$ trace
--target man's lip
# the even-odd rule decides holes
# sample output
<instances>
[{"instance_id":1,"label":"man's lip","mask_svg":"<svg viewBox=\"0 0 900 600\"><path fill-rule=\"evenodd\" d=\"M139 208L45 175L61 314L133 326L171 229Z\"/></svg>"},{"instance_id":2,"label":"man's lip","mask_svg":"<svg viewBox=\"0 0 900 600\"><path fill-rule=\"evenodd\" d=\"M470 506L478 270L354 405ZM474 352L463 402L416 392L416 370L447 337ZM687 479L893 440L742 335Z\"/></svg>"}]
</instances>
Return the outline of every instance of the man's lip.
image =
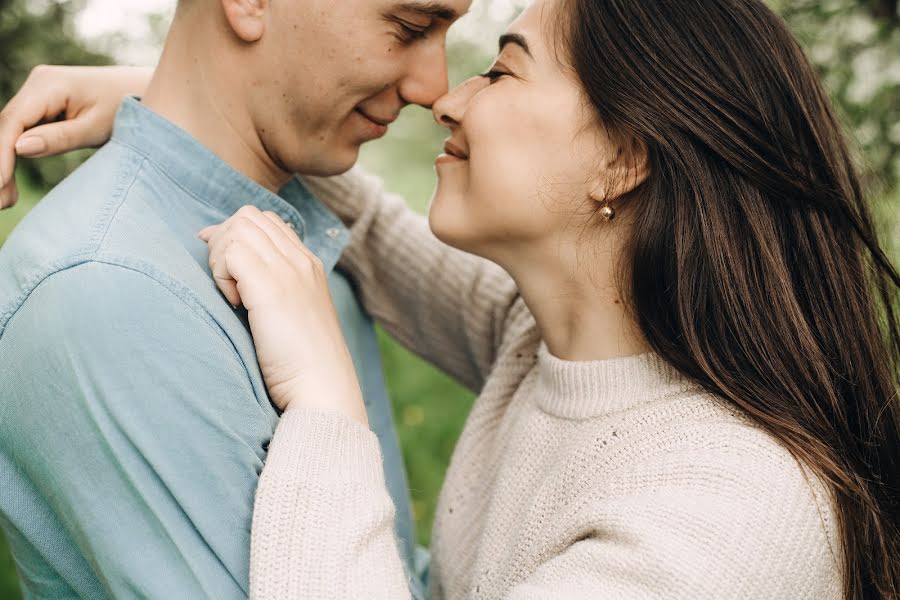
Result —
<instances>
[{"instance_id":1,"label":"man's lip","mask_svg":"<svg viewBox=\"0 0 900 600\"><path fill-rule=\"evenodd\" d=\"M387 118L389 119L379 118L371 115L360 108L356 108L355 110L368 119L373 122L379 125L386 126L390 125L397 117Z\"/></svg>"},{"instance_id":2,"label":"man's lip","mask_svg":"<svg viewBox=\"0 0 900 600\"><path fill-rule=\"evenodd\" d=\"M445 142L444 149L445 153L458 158L465 160L469 158L467 153L463 151L457 146L448 140L449 141Z\"/></svg>"}]
</instances>

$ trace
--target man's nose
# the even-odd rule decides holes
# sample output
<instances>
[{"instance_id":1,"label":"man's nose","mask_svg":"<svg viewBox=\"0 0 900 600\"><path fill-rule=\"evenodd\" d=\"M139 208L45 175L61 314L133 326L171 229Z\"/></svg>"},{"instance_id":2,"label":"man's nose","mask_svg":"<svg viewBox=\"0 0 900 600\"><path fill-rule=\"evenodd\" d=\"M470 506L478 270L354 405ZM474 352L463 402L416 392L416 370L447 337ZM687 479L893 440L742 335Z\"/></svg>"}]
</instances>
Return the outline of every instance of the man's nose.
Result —
<instances>
[{"instance_id":1,"label":"man's nose","mask_svg":"<svg viewBox=\"0 0 900 600\"><path fill-rule=\"evenodd\" d=\"M456 126L462 121L464 114L472 97L490 84L489 80L480 76L476 76L465 81L435 101L432 110L435 121L439 124L448 127Z\"/></svg>"},{"instance_id":2,"label":"man's nose","mask_svg":"<svg viewBox=\"0 0 900 600\"><path fill-rule=\"evenodd\" d=\"M430 109L436 100L447 93L448 87L448 76L446 48L444 44L435 43L422 48L409 65L409 70L400 83L399 92L405 103L419 105Z\"/></svg>"}]
</instances>

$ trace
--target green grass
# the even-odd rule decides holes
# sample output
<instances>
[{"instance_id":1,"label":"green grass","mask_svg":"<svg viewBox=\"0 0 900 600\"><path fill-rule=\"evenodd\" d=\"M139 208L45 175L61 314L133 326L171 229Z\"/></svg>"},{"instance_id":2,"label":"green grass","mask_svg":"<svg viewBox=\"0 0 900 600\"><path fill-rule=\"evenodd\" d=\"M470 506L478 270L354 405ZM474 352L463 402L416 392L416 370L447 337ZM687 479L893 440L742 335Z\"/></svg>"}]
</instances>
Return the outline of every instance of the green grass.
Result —
<instances>
[{"instance_id":1,"label":"green grass","mask_svg":"<svg viewBox=\"0 0 900 600\"><path fill-rule=\"evenodd\" d=\"M419 543L426 546L430 545L430 536L436 501L452 451L474 399L473 395L449 378L406 350L381 331L378 332L389 390L394 408L394 416L408 474L413 510Z\"/></svg>"}]
</instances>

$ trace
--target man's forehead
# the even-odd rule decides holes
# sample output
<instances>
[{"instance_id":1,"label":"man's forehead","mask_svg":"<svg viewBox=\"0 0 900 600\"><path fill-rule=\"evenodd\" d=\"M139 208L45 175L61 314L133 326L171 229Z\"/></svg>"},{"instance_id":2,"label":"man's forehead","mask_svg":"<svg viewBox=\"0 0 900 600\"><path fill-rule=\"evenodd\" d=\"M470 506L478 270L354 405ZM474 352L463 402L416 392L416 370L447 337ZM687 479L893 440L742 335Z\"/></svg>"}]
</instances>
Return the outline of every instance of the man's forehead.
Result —
<instances>
[{"instance_id":1,"label":"man's forehead","mask_svg":"<svg viewBox=\"0 0 900 600\"><path fill-rule=\"evenodd\" d=\"M394 10L418 13L431 17L448 21L453 21L457 19L467 12L471 4L471 0L396 0L390 2L390 8Z\"/></svg>"}]
</instances>

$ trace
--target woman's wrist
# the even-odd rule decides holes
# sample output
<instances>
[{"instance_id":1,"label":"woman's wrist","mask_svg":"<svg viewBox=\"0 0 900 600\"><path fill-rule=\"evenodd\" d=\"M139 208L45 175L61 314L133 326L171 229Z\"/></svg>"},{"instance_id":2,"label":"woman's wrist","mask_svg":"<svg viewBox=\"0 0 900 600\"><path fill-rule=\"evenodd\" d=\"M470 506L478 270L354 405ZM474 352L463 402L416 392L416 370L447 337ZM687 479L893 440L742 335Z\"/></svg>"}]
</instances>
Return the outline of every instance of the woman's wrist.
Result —
<instances>
[{"instance_id":1,"label":"woman's wrist","mask_svg":"<svg viewBox=\"0 0 900 600\"><path fill-rule=\"evenodd\" d=\"M324 413L333 413L352 421L367 428L370 426L363 406L362 410L355 409L353 410L341 408L340 406L323 404L319 405L311 405L298 402L287 405L289 406L281 414L291 414L303 410L309 410Z\"/></svg>"},{"instance_id":2,"label":"woman's wrist","mask_svg":"<svg viewBox=\"0 0 900 600\"><path fill-rule=\"evenodd\" d=\"M285 411L302 408L331 412L337 412L367 427L369 426L363 395L348 352L349 365L337 370L330 370L325 367L317 373L315 378L301 376L279 400Z\"/></svg>"}]
</instances>

